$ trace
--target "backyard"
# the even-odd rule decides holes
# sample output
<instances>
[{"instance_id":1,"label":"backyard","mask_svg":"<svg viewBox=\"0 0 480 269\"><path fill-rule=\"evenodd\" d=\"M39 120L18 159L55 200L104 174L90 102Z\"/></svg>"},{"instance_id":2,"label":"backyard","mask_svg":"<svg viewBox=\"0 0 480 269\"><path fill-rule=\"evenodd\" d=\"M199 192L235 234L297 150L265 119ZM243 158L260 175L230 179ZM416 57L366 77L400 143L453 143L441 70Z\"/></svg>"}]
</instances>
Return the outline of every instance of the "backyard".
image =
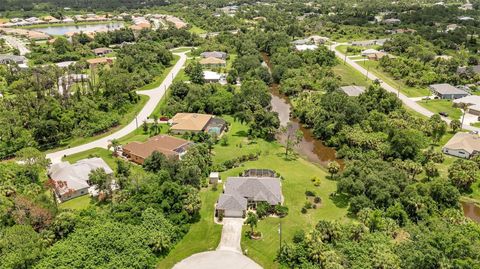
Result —
<instances>
[{"instance_id":1,"label":"backyard","mask_svg":"<svg viewBox=\"0 0 480 269\"><path fill-rule=\"evenodd\" d=\"M241 166L221 173L221 177L225 180L228 176L236 176L245 169L254 168L263 168L275 170L283 177L282 188L285 199L285 205L290 209L287 217L281 219L271 217L260 221L257 229L262 232L263 236L261 240L254 241L243 237L242 247L249 256L265 268L279 268L274 260L279 247L279 236L278 232L279 222L282 221L282 235L283 241L290 241L296 231L313 227L321 219L348 221L346 214L347 202L342 200L333 200L328 196L336 190L336 182L326 179L326 172L321 168L300 158L289 160L284 159L284 150L278 142L269 142L259 139L251 141L247 138L247 126L234 121L232 117L226 116L223 118L230 122L230 130L226 135L228 142L227 146L216 144L213 151L215 164L243 155L253 153L261 153L258 160L244 163ZM157 268L170 268L176 263L192 254L213 249L217 246L221 231L221 226L213 223L214 205L223 187L219 183L218 190L214 191L210 188L201 190L202 205L201 220L193 225L188 233L169 255L158 264ZM300 212L306 201L305 193L308 190L314 191L323 200L317 209L309 209L305 215ZM320 178L322 184L316 188L311 180L314 176Z\"/></svg>"}]
</instances>

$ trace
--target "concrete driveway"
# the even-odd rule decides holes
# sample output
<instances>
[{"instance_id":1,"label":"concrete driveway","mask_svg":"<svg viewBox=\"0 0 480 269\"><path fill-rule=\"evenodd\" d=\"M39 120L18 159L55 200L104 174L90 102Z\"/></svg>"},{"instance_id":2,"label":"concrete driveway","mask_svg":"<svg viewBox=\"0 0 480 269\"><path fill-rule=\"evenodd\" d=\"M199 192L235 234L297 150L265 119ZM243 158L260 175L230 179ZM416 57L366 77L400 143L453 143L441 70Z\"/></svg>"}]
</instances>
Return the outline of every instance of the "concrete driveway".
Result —
<instances>
[{"instance_id":1,"label":"concrete driveway","mask_svg":"<svg viewBox=\"0 0 480 269\"><path fill-rule=\"evenodd\" d=\"M242 254L240 243L242 234L243 219L235 218L224 218L223 221L222 235L219 245L215 251L209 251L195 254L183 260L175 265L172 269L261 269L262 267L257 264L252 260Z\"/></svg>"},{"instance_id":2,"label":"concrete driveway","mask_svg":"<svg viewBox=\"0 0 480 269\"><path fill-rule=\"evenodd\" d=\"M140 126L144 120L148 118L154 110L166 92L167 88L171 85L174 79L180 71L182 66L185 64L187 56L184 51L180 53L173 53L178 56L179 54L180 58L159 86L151 90L137 91L138 94L145 95L150 98L134 120L118 131L114 133L89 143L59 151L54 152L46 155L46 157L50 159L53 164L60 162L64 155L70 155L95 148L107 148L111 140L120 138L132 132Z\"/></svg>"},{"instance_id":3,"label":"concrete driveway","mask_svg":"<svg viewBox=\"0 0 480 269\"><path fill-rule=\"evenodd\" d=\"M237 252L242 254L241 247L241 243L240 245L242 233L243 219L237 218L223 218L223 226L222 231L221 240L217 249L218 250L228 250Z\"/></svg>"}]
</instances>

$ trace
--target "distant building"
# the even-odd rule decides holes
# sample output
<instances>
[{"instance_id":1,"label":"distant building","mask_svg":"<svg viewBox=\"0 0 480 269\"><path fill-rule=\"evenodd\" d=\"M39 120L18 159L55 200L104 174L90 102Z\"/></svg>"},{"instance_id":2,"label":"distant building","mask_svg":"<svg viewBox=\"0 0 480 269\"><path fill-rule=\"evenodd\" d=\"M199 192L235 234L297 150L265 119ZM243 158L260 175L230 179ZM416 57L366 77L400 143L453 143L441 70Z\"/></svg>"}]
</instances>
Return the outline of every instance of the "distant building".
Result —
<instances>
[{"instance_id":1,"label":"distant building","mask_svg":"<svg viewBox=\"0 0 480 269\"><path fill-rule=\"evenodd\" d=\"M92 68L94 68L99 65L103 65L107 64L109 65L113 64L114 58L110 58L105 57L101 58L88 59L87 62L90 66Z\"/></svg>"},{"instance_id":2,"label":"distant building","mask_svg":"<svg viewBox=\"0 0 480 269\"><path fill-rule=\"evenodd\" d=\"M469 3L466 3L462 5L459 7L459 9L467 11L465 10L473 10L473 4Z\"/></svg>"},{"instance_id":3,"label":"distant building","mask_svg":"<svg viewBox=\"0 0 480 269\"><path fill-rule=\"evenodd\" d=\"M475 75L476 74L480 74L480 65L476 65L474 66L470 66L458 67L457 70L457 74L466 74L470 73Z\"/></svg>"},{"instance_id":4,"label":"distant building","mask_svg":"<svg viewBox=\"0 0 480 269\"><path fill-rule=\"evenodd\" d=\"M314 50L318 49L318 46L316 45L309 45L306 44L302 45L295 45L295 49L298 51L301 51Z\"/></svg>"},{"instance_id":5,"label":"distant building","mask_svg":"<svg viewBox=\"0 0 480 269\"><path fill-rule=\"evenodd\" d=\"M109 48L103 47L101 48L97 48L92 50L95 55L98 56L104 56L108 54L113 52L113 50Z\"/></svg>"},{"instance_id":6,"label":"distant building","mask_svg":"<svg viewBox=\"0 0 480 269\"><path fill-rule=\"evenodd\" d=\"M199 63L203 66L215 68L216 67L225 67L226 65L226 61L222 59L211 57L207 57L209 58L204 58L200 59Z\"/></svg>"},{"instance_id":7,"label":"distant building","mask_svg":"<svg viewBox=\"0 0 480 269\"><path fill-rule=\"evenodd\" d=\"M443 148L442 151L446 154L462 158L468 159L477 154L479 154L480 150L480 139L478 134L467 133L459 132L454 135L446 144Z\"/></svg>"},{"instance_id":8,"label":"distant building","mask_svg":"<svg viewBox=\"0 0 480 269\"><path fill-rule=\"evenodd\" d=\"M464 97L469 95L469 93L463 90L457 88L449 84L434 84L429 86L430 90L437 96L442 99L456 99Z\"/></svg>"},{"instance_id":9,"label":"distant building","mask_svg":"<svg viewBox=\"0 0 480 269\"><path fill-rule=\"evenodd\" d=\"M48 171L49 178L55 182L55 193L60 201L65 201L83 195L88 194L91 186L92 186L89 180L89 176L92 171L98 169L103 169L108 174L113 174L112 170L104 160L100 158L91 158L87 159L84 159L72 164L65 162L58 163L51 166Z\"/></svg>"},{"instance_id":10,"label":"distant building","mask_svg":"<svg viewBox=\"0 0 480 269\"><path fill-rule=\"evenodd\" d=\"M388 41L388 39L375 39L375 40L357 41L352 41L351 44L353 46L358 46L365 47L372 46L376 45L383 46L386 41Z\"/></svg>"},{"instance_id":11,"label":"distant building","mask_svg":"<svg viewBox=\"0 0 480 269\"><path fill-rule=\"evenodd\" d=\"M26 57L22 56L15 55L9 54L0 54L0 64L25 64L26 62Z\"/></svg>"},{"instance_id":12,"label":"distant building","mask_svg":"<svg viewBox=\"0 0 480 269\"><path fill-rule=\"evenodd\" d=\"M216 206L216 216L222 215L225 217L237 217L242 218L246 216L247 208L256 209L257 204L260 202L265 202L272 206L281 205L283 202L283 197L281 187L281 183L279 178L265 177L229 177L226 181L223 192L218 199Z\"/></svg>"},{"instance_id":13,"label":"distant building","mask_svg":"<svg viewBox=\"0 0 480 269\"><path fill-rule=\"evenodd\" d=\"M387 19L383 20L383 23L386 24L400 24L401 22L401 20L399 19L393 18L389 18L391 19Z\"/></svg>"},{"instance_id":14,"label":"distant building","mask_svg":"<svg viewBox=\"0 0 480 269\"><path fill-rule=\"evenodd\" d=\"M145 159L149 157L154 151L161 153L170 158L180 159L186 153L188 149L192 144L192 142L182 139L171 136L165 135L159 135L149 138L145 143L138 142L136 141L129 143L123 147L123 155L131 161L141 165L144 163Z\"/></svg>"},{"instance_id":15,"label":"distant building","mask_svg":"<svg viewBox=\"0 0 480 269\"><path fill-rule=\"evenodd\" d=\"M375 49L366 49L368 50L363 50L361 53L362 56L370 56L368 55L379 53L379 51Z\"/></svg>"},{"instance_id":16,"label":"distant building","mask_svg":"<svg viewBox=\"0 0 480 269\"><path fill-rule=\"evenodd\" d=\"M196 133L201 132L214 133L220 136L226 128L227 126L226 122L222 119L209 114L187 113L178 113L168 122L171 126L170 131L175 134L182 134L188 132Z\"/></svg>"},{"instance_id":17,"label":"distant building","mask_svg":"<svg viewBox=\"0 0 480 269\"><path fill-rule=\"evenodd\" d=\"M209 52L204 52L199 55L203 58L215 58L225 60L227 59L227 54L226 52L214 51L207 51Z\"/></svg>"},{"instance_id":18,"label":"distant building","mask_svg":"<svg viewBox=\"0 0 480 269\"><path fill-rule=\"evenodd\" d=\"M358 96L364 92L366 88L362 86L350 85L352 86L346 86L340 87L341 92L342 91L347 95L352 97L354 96Z\"/></svg>"},{"instance_id":19,"label":"distant building","mask_svg":"<svg viewBox=\"0 0 480 269\"><path fill-rule=\"evenodd\" d=\"M203 71L204 78L205 82L211 83L215 83L226 84L226 78L225 74L218 73L218 72L211 71L205 70L207 71Z\"/></svg>"},{"instance_id":20,"label":"distant building","mask_svg":"<svg viewBox=\"0 0 480 269\"><path fill-rule=\"evenodd\" d=\"M453 100L453 105L458 107L462 105L463 104L467 106L466 111L471 114L475 115L480 116L480 96L474 95L470 95L459 99Z\"/></svg>"}]
</instances>

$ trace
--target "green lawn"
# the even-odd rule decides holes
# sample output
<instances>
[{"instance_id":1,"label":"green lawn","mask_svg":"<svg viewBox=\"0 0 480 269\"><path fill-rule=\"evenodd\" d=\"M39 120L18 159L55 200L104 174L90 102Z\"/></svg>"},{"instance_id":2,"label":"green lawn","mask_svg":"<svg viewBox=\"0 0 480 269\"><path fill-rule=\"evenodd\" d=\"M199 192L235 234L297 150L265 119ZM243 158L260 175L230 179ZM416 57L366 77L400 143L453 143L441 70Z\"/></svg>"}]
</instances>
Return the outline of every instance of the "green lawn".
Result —
<instances>
[{"instance_id":1,"label":"green lawn","mask_svg":"<svg viewBox=\"0 0 480 269\"><path fill-rule=\"evenodd\" d=\"M91 197L90 195L82 195L84 196L77 197L75 198L59 204L59 208L61 209L80 210L88 208L89 206L94 204L94 202Z\"/></svg>"},{"instance_id":2,"label":"green lawn","mask_svg":"<svg viewBox=\"0 0 480 269\"><path fill-rule=\"evenodd\" d=\"M62 159L63 161L67 161L71 163L74 163L82 159L94 157L99 157L103 159L114 171L116 167L115 158L112 156L112 152L106 149L100 148L94 148L89 150L82 152L70 155Z\"/></svg>"},{"instance_id":3,"label":"green lawn","mask_svg":"<svg viewBox=\"0 0 480 269\"><path fill-rule=\"evenodd\" d=\"M176 48L171 50L172 53L176 53L187 52L191 51L191 48L183 47L179 48Z\"/></svg>"},{"instance_id":4,"label":"green lawn","mask_svg":"<svg viewBox=\"0 0 480 269\"><path fill-rule=\"evenodd\" d=\"M184 237L167 256L158 263L157 268L162 269L171 268L178 262L196 253L216 249L220 240L221 234L222 226L214 223L214 205L221 191L221 187L220 186L216 192L210 189L203 189L200 193L202 206L200 212L201 217L200 221L192 225L187 233Z\"/></svg>"},{"instance_id":5,"label":"green lawn","mask_svg":"<svg viewBox=\"0 0 480 269\"><path fill-rule=\"evenodd\" d=\"M476 127L480 127L480 122L475 122L477 123L472 123L469 125Z\"/></svg>"},{"instance_id":6,"label":"green lawn","mask_svg":"<svg viewBox=\"0 0 480 269\"><path fill-rule=\"evenodd\" d=\"M357 63L382 80L386 83L395 88L399 89L404 94L409 97L418 97L431 95L431 93L428 89L423 87L419 88L420 87L412 87L406 86L404 82L397 80L393 79L390 75L380 70L379 63L375 61L370 61L368 60L364 62L362 61L357 62Z\"/></svg>"},{"instance_id":7,"label":"green lawn","mask_svg":"<svg viewBox=\"0 0 480 269\"><path fill-rule=\"evenodd\" d=\"M452 106L452 102L450 100L437 99L433 100L424 100L416 102L425 108L435 113L444 112L448 113L449 118L454 119L460 119L462 115L462 111L458 108L456 108Z\"/></svg>"},{"instance_id":8,"label":"green lawn","mask_svg":"<svg viewBox=\"0 0 480 269\"><path fill-rule=\"evenodd\" d=\"M144 133L142 127L139 127L139 128L127 135L119 139L119 144L124 145L128 143L133 141L144 142L150 137L150 132ZM160 130L160 134L165 134L167 133L169 128L167 124L159 124Z\"/></svg>"},{"instance_id":9,"label":"green lawn","mask_svg":"<svg viewBox=\"0 0 480 269\"><path fill-rule=\"evenodd\" d=\"M190 33L197 34L202 34L207 32L207 31L198 27L194 25L192 25L192 27L188 30Z\"/></svg>"},{"instance_id":10,"label":"green lawn","mask_svg":"<svg viewBox=\"0 0 480 269\"><path fill-rule=\"evenodd\" d=\"M240 167L221 173L223 179L237 175L244 170L250 168L263 168L272 169L280 173L284 179L282 183L282 188L285 199L285 204L289 209L289 215L282 219L283 240L287 242L291 240L295 231L302 229L309 230L321 219L348 221L346 215L347 205L344 201L332 201L328 195L336 190L336 182L326 179L326 172L321 168L303 159L287 160L283 157L283 148L278 142L268 142L259 139L251 143L247 138L248 127L237 122L228 116L222 117L231 123L230 130L227 134L229 146L215 145L213 152L215 164L245 154L261 152L260 158L256 161L246 162ZM221 230L221 226L214 224L213 220L214 206L223 186L219 184L217 193L210 190L202 190L201 195L202 200L201 219L198 223L193 224L187 234L169 255L158 264L157 268L170 268L179 261L195 253L215 249L219 241ZM263 236L262 240L254 241L247 238L242 238L242 248L247 252L249 256L265 268L278 268L278 264L274 261L279 245L278 225L281 219L272 217L259 221L258 230L262 232ZM322 198L322 202L318 209L310 209L307 214L302 214L300 211L306 201L305 190L313 190ZM310 179L315 176L322 179L321 187L315 187ZM244 230L248 229L245 225Z\"/></svg>"},{"instance_id":11,"label":"green lawn","mask_svg":"<svg viewBox=\"0 0 480 269\"><path fill-rule=\"evenodd\" d=\"M363 75L358 71L349 65L347 64L343 64L343 62L337 65L333 68L334 73L341 78L341 84L342 86L353 85L366 86L370 85L371 80L366 80L364 75Z\"/></svg>"}]
</instances>

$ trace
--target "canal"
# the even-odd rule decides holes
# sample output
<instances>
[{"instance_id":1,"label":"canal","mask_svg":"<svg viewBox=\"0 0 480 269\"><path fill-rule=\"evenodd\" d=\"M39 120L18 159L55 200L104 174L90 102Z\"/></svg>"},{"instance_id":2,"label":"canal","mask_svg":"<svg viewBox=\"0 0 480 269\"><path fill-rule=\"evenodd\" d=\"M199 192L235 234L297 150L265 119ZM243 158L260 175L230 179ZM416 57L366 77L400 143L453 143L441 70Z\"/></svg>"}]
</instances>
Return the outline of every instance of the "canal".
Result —
<instances>
[{"instance_id":1,"label":"canal","mask_svg":"<svg viewBox=\"0 0 480 269\"><path fill-rule=\"evenodd\" d=\"M292 129L300 131L302 134L302 139L299 144L295 148L296 152L311 162L326 167L330 161L337 161L343 168L344 164L343 160L337 159L335 149L330 147L325 146L323 142L315 138L311 130L303 126L298 119L291 117L292 106L288 97L280 93L278 84L273 84L270 86L271 102L272 111L277 112L278 114L281 126L286 126L290 124ZM271 72L271 66L269 57L266 53L262 53L263 60L267 65ZM281 143L285 143L286 139L286 135L279 132L276 137Z\"/></svg>"}]
</instances>

